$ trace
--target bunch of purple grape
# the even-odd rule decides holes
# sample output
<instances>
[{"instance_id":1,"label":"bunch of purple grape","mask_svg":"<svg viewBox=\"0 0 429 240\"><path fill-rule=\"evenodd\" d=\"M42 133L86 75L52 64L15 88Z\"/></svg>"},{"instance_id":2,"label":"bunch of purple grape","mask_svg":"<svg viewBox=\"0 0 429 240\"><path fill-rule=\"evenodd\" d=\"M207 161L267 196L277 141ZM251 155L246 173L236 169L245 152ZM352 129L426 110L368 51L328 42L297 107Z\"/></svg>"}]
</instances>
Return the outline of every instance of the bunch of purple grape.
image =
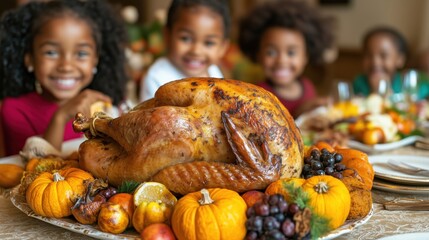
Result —
<instances>
[{"instance_id":1,"label":"bunch of purple grape","mask_svg":"<svg viewBox=\"0 0 429 240\"><path fill-rule=\"evenodd\" d=\"M246 225L247 233L245 239L250 240L260 239L263 240L271 239L276 240L296 239L295 223L292 217L301 210L296 203L288 204L282 194L274 194L261 201L255 203L252 207L248 208L246 213L247 217ZM310 239L310 234L306 235L305 239Z\"/></svg>"},{"instance_id":2,"label":"bunch of purple grape","mask_svg":"<svg viewBox=\"0 0 429 240\"><path fill-rule=\"evenodd\" d=\"M307 179L313 176L322 175L330 175L339 179L343 178L342 172L346 169L345 165L341 163L344 157L341 154L333 152L329 152L325 147L320 151L316 148L311 150L310 156L304 158L304 163L303 170L301 176L306 179Z\"/></svg>"}]
</instances>

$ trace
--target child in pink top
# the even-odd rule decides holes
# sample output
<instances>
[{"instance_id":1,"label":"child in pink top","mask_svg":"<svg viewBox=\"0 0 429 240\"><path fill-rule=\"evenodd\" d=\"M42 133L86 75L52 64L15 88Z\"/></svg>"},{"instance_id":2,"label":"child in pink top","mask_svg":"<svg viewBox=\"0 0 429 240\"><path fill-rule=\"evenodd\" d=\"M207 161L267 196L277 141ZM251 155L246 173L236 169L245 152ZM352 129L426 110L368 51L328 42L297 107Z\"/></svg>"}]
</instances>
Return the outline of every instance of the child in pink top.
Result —
<instances>
[{"instance_id":1,"label":"child in pink top","mask_svg":"<svg viewBox=\"0 0 429 240\"><path fill-rule=\"evenodd\" d=\"M59 1L31 2L6 14L0 24L0 83L1 119L4 144L0 141L0 146L5 148L6 155L17 154L24 144L28 137L40 135L55 147L60 150L63 141L82 136L72 131L72 121L76 113L81 112L89 117L90 111L90 106L97 101L101 101L116 104L124 100L124 91L127 78L125 73L123 48L126 40L123 25L114 15L112 10L106 2L101 0L73 1L57 0Z\"/></svg>"},{"instance_id":2,"label":"child in pink top","mask_svg":"<svg viewBox=\"0 0 429 240\"><path fill-rule=\"evenodd\" d=\"M310 7L303 1L273 1L256 7L240 22L239 45L243 53L253 61L261 66L267 79L259 85L275 94L295 118L303 112L310 110L315 107L327 103L327 98L318 98L313 83L302 75L307 64L324 63L324 52L333 45L333 35L331 27L331 19L322 17L317 10Z\"/></svg>"}]
</instances>

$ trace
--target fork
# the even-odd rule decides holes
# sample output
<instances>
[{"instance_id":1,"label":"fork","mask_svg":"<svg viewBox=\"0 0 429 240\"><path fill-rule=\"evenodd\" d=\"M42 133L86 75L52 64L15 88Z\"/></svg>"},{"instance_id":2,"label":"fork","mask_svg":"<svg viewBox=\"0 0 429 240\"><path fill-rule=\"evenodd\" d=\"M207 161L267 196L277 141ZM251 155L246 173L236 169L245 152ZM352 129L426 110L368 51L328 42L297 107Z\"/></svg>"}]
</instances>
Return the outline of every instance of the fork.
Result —
<instances>
[{"instance_id":1,"label":"fork","mask_svg":"<svg viewBox=\"0 0 429 240\"><path fill-rule=\"evenodd\" d=\"M396 170L409 174L413 175L416 174L425 176L429 176L429 169L425 169L410 165L410 164L401 161L390 159L386 162L388 163L390 167L394 168Z\"/></svg>"}]
</instances>

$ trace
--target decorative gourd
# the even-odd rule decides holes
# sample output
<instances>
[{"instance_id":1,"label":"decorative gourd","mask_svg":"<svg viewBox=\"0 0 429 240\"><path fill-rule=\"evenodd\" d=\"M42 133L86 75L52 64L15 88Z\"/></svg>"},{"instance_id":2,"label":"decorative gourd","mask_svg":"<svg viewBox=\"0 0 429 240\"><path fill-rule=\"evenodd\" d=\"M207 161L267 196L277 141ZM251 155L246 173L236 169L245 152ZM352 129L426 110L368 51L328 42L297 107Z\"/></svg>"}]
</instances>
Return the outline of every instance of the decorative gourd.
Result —
<instances>
[{"instance_id":1,"label":"decorative gourd","mask_svg":"<svg viewBox=\"0 0 429 240\"><path fill-rule=\"evenodd\" d=\"M345 221L348 215L350 210L351 200L349 192L347 188L342 181L338 179L328 175L322 176L315 176L308 178L302 186L305 192L309 193L310 201L310 205L313 209L315 213L325 217L329 219L331 228L335 229L342 225Z\"/></svg>"},{"instance_id":2,"label":"decorative gourd","mask_svg":"<svg viewBox=\"0 0 429 240\"><path fill-rule=\"evenodd\" d=\"M17 165L13 164L0 164L0 187L5 188L11 188L17 186L20 182L21 179L23 175L24 169L21 167Z\"/></svg>"},{"instance_id":3,"label":"decorative gourd","mask_svg":"<svg viewBox=\"0 0 429 240\"><path fill-rule=\"evenodd\" d=\"M294 183L294 187L300 187L304 184L305 180L306 179L300 178L284 178L273 182L266 188L265 193L269 195L280 194L282 194L287 202L289 203L291 202L291 198L289 193L286 188L286 184L293 183Z\"/></svg>"},{"instance_id":4,"label":"decorative gourd","mask_svg":"<svg viewBox=\"0 0 429 240\"><path fill-rule=\"evenodd\" d=\"M351 199L351 206L349 214L347 219L358 219L362 218L367 215L370 211L372 207L372 201L373 203L371 191L366 189L363 183L359 179L352 176L347 176L340 179L346 186L349 191Z\"/></svg>"},{"instance_id":5,"label":"decorative gourd","mask_svg":"<svg viewBox=\"0 0 429 240\"><path fill-rule=\"evenodd\" d=\"M26 191L26 200L31 209L37 214L43 216L60 218L72 215L71 209L76 198L85 193L85 189L84 180L93 179L92 175L86 171L76 168L68 168L53 173L47 172L42 173L29 185Z\"/></svg>"},{"instance_id":6,"label":"decorative gourd","mask_svg":"<svg viewBox=\"0 0 429 240\"><path fill-rule=\"evenodd\" d=\"M171 217L172 209L164 203L152 202L143 202L136 208L132 217L132 224L136 231L140 233L142 232L144 228L151 224L158 223L168 223Z\"/></svg>"},{"instance_id":7,"label":"decorative gourd","mask_svg":"<svg viewBox=\"0 0 429 240\"><path fill-rule=\"evenodd\" d=\"M367 154L358 150L354 149L346 148L336 148L335 151L343 156L342 162L347 168L354 169L360 177L364 184L366 190L372 190L372 186L374 177L374 171L371 163L369 163ZM346 170L344 175L350 174L354 173Z\"/></svg>"},{"instance_id":8,"label":"decorative gourd","mask_svg":"<svg viewBox=\"0 0 429 240\"><path fill-rule=\"evenodd\" d=\"M226 189L215 188L213 189L203 189L199 192L190 193L179 199L174 209L171 221L173 230L176 236L179 240L216 239L234 240L235 239L240 240L244 239L246 232L245 221L246 223L246 213L247 205L237 192Z\"/></svg>"},{"instance_id":9,"label":"decorative gourd","mask_svg":"<svg viewBox=\"0 0 429 240\"><path fill-rule=\"evenodd\" d=\"M32 158L28 161L26 165L25 170L31 172L45 172L62 169L64 168L73 167L78 168L79 164L77 160L63 160L62 158L53 156L52 157L38 158Z\"/></svg>"}]
</instances>

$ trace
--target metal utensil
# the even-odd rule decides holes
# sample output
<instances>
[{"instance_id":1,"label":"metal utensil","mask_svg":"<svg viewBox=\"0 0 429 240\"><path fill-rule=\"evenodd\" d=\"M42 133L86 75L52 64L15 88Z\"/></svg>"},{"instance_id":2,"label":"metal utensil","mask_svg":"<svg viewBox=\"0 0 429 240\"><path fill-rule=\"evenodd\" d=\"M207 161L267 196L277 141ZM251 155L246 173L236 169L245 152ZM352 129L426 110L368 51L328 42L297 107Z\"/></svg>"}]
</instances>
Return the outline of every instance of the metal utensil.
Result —
<instances>
[{"instance_id":1,"label":"metal utensil","mask_svg":"<svg viewBox=\"0 0 429 240\"><path fill-rule=\"evenodd\" d=\"M396 170L407 174L414 175L428 176L429 178L429 169L425 169L414 166L401 161L390 159L387 162L390 167Z\"/></svg>"}]
</instances>

